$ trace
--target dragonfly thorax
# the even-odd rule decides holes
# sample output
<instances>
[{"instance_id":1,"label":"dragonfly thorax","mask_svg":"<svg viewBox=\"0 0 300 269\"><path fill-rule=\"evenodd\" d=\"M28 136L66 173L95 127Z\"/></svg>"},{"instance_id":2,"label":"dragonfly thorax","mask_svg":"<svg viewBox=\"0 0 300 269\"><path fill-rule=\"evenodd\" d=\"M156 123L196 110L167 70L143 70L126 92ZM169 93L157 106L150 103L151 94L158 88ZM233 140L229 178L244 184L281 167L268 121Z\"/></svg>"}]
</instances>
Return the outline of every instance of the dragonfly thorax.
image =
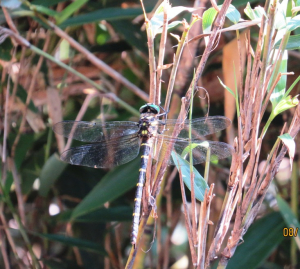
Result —
<instances>
[{"instance_id":1,"label":"dragonfly thorax","mask_svg":"<svg viewBox=\"0 0 300 269\"><path fill-rule=\"evenodd\" d=\"M150 138L156 135L157 133L158 126L157 123L157 119L155 115L152 114L154 113L143 113L141 116L138 126L139 126L139 130L138 133L140 137L149 138Z\"/></svg>"}]
</instances>

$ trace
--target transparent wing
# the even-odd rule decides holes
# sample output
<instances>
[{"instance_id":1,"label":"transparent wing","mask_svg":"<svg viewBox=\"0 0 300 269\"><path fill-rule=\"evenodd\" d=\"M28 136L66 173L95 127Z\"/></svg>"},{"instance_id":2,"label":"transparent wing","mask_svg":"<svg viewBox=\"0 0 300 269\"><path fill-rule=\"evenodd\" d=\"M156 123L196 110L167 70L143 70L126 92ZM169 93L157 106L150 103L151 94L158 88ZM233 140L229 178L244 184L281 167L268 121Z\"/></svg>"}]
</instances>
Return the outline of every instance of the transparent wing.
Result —
<instances>
[{"instance_id":1,"label":"transparent wing","mask_svg":"<svg viewBox=\"0 0 300 269\"><path fill-rule=\"evenodd\" d=\"M67 162L73 165L79 165L91 167L96 168L108 168L124 164L128 162L137 157L139 150L139 137L135 135L123 137L122 138L98 143L89 144L77 147L71 148L63 152L60 157L63 161Z\"/></svg>"},{"instance_id":2,"label":"transparent wing","mask_svg":"<svg viewBox=\"0 0 300 269\"><path fill-rule=\"evenodd\" d=\"M87 142L98 142L116 138L123 136L134 134L138 131L138 126L136 122L126 121L116 121L103 123L98 121L91 122L79 121L64 121L56 123L53 127L53 131L58 134L63 136L69 138L69 137L76 140Z\"/></svg>"},{"instance_id":3,"label":"transparent wing","mask_svg":"<svg viewBox=\"0 0 300 269\"><path fill-rule=\"evenodd\" d=\"M231 122L229 119L223 116L210 116L212 117L198 118L190 120L185 120L182 125L183 128L181 132L179 133L178 138L189 138L189 131L190 125L192 130L192 139L198 139L202 136L205 136L222 130L230 126ZM163 119L159 124L159 132L166 136L171 136L174 129L176 125L177 119L170 119L166 121L166 125L162 124L164 123Z\"/></svg>"},{"instance_id":4,"label":"transparent wing","mask_svg":"<svg viewBox=\"0 0 300 269\"><path fill-rule=\"evenodd\" d=\"M193 164L197 164L205 162L207 158L207 151L209 146L211 152L210 157L210 161L213 161L225 158L231 156L234 150L232 146L226 143L214 141L209 141L197 140L195 139L190 142L190 141L182 139L172 139L167 137L159 136L155 139L154 150L159 152L160 156L164 155L170 143L173 143L173 149L176 153L180 155L185 159L190 162L190 147L192 147ZM175 165L175 164L171 156L168 163L170 165ZM155 159L159 159L157 155L153 154Z\"/></svg>"}]
</instances>

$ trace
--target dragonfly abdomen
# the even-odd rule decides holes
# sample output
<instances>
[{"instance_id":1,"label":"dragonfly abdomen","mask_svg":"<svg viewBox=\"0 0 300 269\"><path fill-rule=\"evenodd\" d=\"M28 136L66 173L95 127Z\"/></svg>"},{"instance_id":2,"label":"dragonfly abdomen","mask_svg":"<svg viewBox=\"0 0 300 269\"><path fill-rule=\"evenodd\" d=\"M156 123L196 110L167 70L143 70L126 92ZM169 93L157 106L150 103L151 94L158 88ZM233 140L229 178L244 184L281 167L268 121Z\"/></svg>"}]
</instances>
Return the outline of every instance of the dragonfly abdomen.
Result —
<instances>
[{"instance_id":1,"label":"dragonfly abdomen","mask_svg":"<svg viewBox=\"0 0 300 269\"><path fill-rule=\"evenodd\" d=\"M138 233L138 227L140 218L141 206L142 196L143 192L143 188L146 176L147 162L148 164L149 155L151 147L150 140L149 138L142 138L141 149L141 163L139 171L139 175L136 192L134 206L133 220L131 238L131 243L135 246Z\"/></svg>"}]
</instances>

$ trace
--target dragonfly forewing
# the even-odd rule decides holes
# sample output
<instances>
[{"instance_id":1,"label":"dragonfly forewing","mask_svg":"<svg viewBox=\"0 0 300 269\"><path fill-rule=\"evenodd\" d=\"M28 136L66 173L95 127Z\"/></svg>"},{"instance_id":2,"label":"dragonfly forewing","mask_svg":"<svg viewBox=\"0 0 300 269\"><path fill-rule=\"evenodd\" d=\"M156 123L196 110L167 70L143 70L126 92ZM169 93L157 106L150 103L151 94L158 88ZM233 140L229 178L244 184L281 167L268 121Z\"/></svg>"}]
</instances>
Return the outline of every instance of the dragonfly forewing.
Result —
<instances>
[{"instance_id":1,"label":"dragonfly forewing","mask_svg":"<svg viewBox=\"0 0 300 269\"><path fill-rule=\"evenodd\" d=\"M221 116L210 116L212 117L198 118L190 120L186 120L179 125L182 129L177 138L185 138L185 139L189 138L189 129L191 128L192 139L199 139L204 136L215 133L224 129L231 125L231 121L227 117ZM159 130L164 136L171 137L174 129L178 123L176 119L170 119L165 121L165 126L163 120L159 126Z\"/></svg>"},{"instance_id":2,"label":"dragonfly forewing","mask_svg":"<svg viewBox=\"0 0 300 269\"><path fill-rule=\"evenodd\" d=\"M137 133L139 128L136 122L127 121L123 121L105 122L105 123L98 121L91 122L79 121L63 121L55 124L53 127L54 132L65 137L85 142L101 142L107 140L121 137Z\"/></svg>"}]
</instances>

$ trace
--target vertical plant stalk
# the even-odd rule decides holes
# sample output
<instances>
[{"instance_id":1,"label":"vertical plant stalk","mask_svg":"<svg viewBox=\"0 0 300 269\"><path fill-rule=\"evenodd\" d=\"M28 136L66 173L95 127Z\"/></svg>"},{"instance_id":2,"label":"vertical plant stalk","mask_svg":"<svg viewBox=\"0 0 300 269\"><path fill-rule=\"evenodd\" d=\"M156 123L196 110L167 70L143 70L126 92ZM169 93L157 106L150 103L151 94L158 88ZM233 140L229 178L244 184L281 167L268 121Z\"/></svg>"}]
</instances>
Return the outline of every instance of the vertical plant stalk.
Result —
<instances>
[{"instance_id":1,"label":"vertical plant stalk","mask_svg":"<svg viewBox=\"0 0 300 269\"><path fill-rule=\"evenodd\" d=\"M190 216L189 215L189 211L187 206L187 202L185 193L184 184L180 167L179 168L179 173L180 183L182 198L182 202L184 210L185 222L186 229L187 231L189 244L191 255L193 266L195 267L197 263L197 255L195 251L195 247L194 241L195 241L193 233L193 228L191 224Z\"/></svg>"},{"instance_id":2,"label":"vertical plant stalk","mask_svg":"<svg viewBox=\"0 0 300 269\"><path fill-rule=\"evenodd\" d=\"M191 199L192 215L191 213L192 221L192 230L193 248L197 247L198 244L197 239L198 239L197 234L197 220L196 222L197 211L195 193L195 185L193 167L193 155L191 142L192 140L192 128L191 124L192 118L193 104L194 94L194 90L192 90L192 92L190 102L189 121L190 121L189 128L189 135L190 153L189 151L190 157L190 161L189 159L190 167L190 171L191 191ZM198 262L194 261L194 266L196 266ZM193 258L196 259L196 258L197 257Z\"/></svg>"},{"instance_id":3,"label":"vertical plant stalk","mask_svg":"<svg viewBox=\"0 0 300 269\"><path fill-rule=\"evenodd\" d=\"M207 190L205 190L205 193L203 201L200 205L199 219L198 226L198 246L197 267L199 269L204 269L205 257L206 242L207 236L207 231L209 218L210 202L212 200L213 194L212 192L214 187L214 184L212 184L209 191L211 193L207 195ZM208 181L210 164L211 150L209 146L207 150L204 175L204 179L207 184Z\"/></svg>"},{"instance_id":4,"label":"vertical plant stalk","mask_svg":"<svg viewBox=\"0 0 300 269\"><path fill-rule=\"evenodd\" d=\"M184 27L184 30L178 44L176 52L174 59L172 70L171 72L167 90L167 94L164 108L167 112L169 109L171 98L173 91L178 68L182 53L187 40L189 30L194 23L199 20L199 17L193 15L193 19L191 25L187 25L189 24L184 20L182 23Z\"/></svg>"},{"instance_id":5,"label":"vertical plant stalk","mask_svg":"<svg viewBox=\"0 0 300 269\"><path fill-rule=\"evenodd\" d=\"M9 258L8 259L8 254L6 249L7 249L4 235L2 231L0 231L0 241L2 242L1 245L1 252L5 269L10 269Z\"/></svg>"},{"instance_id":6,"label":"vertical plant stalk","mask_svg":"<svg viewBox=\"0 0 300 269\"><path fill-rule=\"evenodd\" d=\"M211 202L214 196L213 192L214 186L215 185L211 183L209 191L206 190L203 202L201 203L200 212L198 231L198 238L199 236L198 243L198 247L197 268L199 269L204 269L205 263L205 255L206 245L207 233L209 221L210 210Z\"/></svg>"},{"instance_id":7,"label":"vertical plant stalk","mask_svg":"<svg viewBox=\"0 0 300 269\"><path fill-rule=\"evenodd\" d=\"M9 108L10 84L10 79L8 79L6 90L5 98L4 117L4 127L3 140L2 157L2 163L4 163L6 162L7 146L7 140L9 125L8 127Z\"/></svg>"},{"instance_id":8,"label":"vertical plant stalk","mask_svg":"<svg viewBox=\"0 0 300 269\"><path fill-rule=\"evenodd\" d=\"M154 38L153 34L150 20L146 17L145 16L145 21L147 36L148 41L149 61L150 82L149 98L149 102L152 103L157 99L156 94L156 65L154 47Z\"/></svg>"},{"instance_id":9,"label":"vertical plant stalk","mask_svg":"<svg viewBox=\"0 0 300 269\"><path fill-rule=\"evenodd\" d=\"M225 17L227 10L231 4L231 0L225 0L219 13L215 21L213 29L206 47L204 51L203 55L198 66L196 70L196 73L192 82L191 83L189 92L194 85L195 88L203 72L205 65L210 54L213 49L215 42L220 34L218 31L222 29L223 26L225 21Z\"/></svg>"},{"instance_id":10,"label":"vertical plant stalk","mask_svg":"<svg viewBox=\"0 0 300 269\"><path fill-rule=\"evenodd\" d=\"M298 205L299 207L298 201L299 195L298 197L299 183L298 181L299 177L297 162L294 161L293 163L293 167L291 179L291 207L292 211L294 214L296 219L298 219ZM298 262L297 249L298 249L295 240L291 240L291 265L296 267L296 266Z\"/></svg>"},{"instance_id":11,"label":"vertical plant stalk","mask_svg":"<svg viewBox=\"0 0 300 269\"><path fill-rule=\"evenodd\" d=\"M158 64L157 72L156 77L156 84L155 99L155 104L160 104L161 102L161 80L163 68L163 64L165 53L165 48L167 37L168 16L168 11L170 7L169 1L165 0L164 2L164 6L163 10L164 14L163 25L161 36L159 51Z\"/></svg>"}]
</instances>

